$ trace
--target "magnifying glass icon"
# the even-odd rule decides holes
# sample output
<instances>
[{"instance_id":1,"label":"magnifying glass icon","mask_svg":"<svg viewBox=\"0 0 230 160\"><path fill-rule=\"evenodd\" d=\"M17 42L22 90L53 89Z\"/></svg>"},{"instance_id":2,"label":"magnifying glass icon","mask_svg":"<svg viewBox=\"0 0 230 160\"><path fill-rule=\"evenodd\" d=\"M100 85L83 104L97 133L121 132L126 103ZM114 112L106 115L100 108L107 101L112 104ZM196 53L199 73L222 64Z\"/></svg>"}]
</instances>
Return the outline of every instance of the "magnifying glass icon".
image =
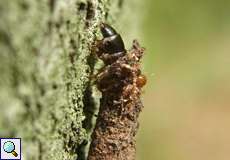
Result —
<instances>
[{"instance_id":1,"label":"magnifying glass icon","mask_svg":"<svg viewBox=\"0 0 230 160\"><path fill-rule=\"evenodd\" d=\"M15 150L15 146L13 142L9 141L5 142L3 145L3 149L5 152L13 154L16 158L18 155Z\"/></svg>"}]
</instances>

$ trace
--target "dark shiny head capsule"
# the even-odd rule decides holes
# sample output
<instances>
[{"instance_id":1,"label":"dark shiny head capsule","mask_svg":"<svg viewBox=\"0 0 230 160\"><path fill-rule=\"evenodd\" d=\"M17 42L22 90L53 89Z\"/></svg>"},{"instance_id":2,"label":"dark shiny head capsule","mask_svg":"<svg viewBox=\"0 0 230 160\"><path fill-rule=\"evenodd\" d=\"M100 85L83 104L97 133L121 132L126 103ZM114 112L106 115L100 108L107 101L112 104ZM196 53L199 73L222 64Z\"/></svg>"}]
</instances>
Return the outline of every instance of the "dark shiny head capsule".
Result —
<instances>
[{"instance_id":1,"label":"dark shiny head capsule","mask_svg":"<svg viewBox=\"0 0 230 160\"><path fill-rule=\"evenodd\" d=\"M100 26L101 32L104 38L109 37L110 37L117 34L116 30L107 24L103 23L101 23Z\"/></svg>"},{"instance_id":2,"label":"dark shiny head capsule","mask_svg":"<svg viewBox=\"0 0 230 160\"><path fill-rule=\"evenodd\" d=\"M102 34L104 38L103 41L104 41L103 44L103 49L105 53L114 54L120 52L126 52L125 48L124 43L120 35L120 34L117 33L116 30L109 25L104 23L101 23L100 28Z\"/></svg>"}]
</instances>

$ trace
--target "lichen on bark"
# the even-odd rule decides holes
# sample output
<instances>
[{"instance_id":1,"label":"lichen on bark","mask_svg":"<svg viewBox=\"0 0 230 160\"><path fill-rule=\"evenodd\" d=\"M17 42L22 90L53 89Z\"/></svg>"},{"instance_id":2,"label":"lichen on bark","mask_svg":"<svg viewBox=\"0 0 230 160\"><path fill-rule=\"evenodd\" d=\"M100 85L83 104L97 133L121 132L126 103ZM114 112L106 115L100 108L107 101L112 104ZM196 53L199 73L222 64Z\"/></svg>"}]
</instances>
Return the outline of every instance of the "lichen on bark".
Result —
<instances>
[{"instance_id":1,"label":"lichen on bark","mask_svg":"<svg viewBox=\"0 0 230 160\"><path fill-rule=\"evenodd\" d=\"M24 0L16 1L0 1L0 46L1 50L0 57L0 70L1 74L0 79L0 137L17 137L22 138L22 155L24 160L61 159L76 159L79 147L84 140L88 140L89 136L83 125L85 117L83 110L86 103L84 97L88 91L90 76L94 64L90 61L91 45L98 33L98 24L106 19L112 22L115 17L119 17L118 13L123 5L123 0L110 1L108 0L66 0L62 1L54 0L42 0L38 1Z\"/></svg>"}]
</instances>

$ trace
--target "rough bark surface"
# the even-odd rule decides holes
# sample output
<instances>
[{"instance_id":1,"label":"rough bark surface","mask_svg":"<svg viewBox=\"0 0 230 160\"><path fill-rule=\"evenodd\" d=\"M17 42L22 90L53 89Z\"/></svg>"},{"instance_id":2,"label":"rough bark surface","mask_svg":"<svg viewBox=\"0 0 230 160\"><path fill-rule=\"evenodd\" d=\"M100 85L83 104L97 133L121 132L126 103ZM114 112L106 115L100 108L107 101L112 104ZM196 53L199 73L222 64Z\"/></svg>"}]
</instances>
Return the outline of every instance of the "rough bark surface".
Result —
<instances>
[{"instance_id":1,"label":"rough bark surface","mask_svg":"<svg viewBox=\"0 0 230 160\"><path fill-rule=\"evenodd\" d=\"M94 63L91 58L91 44L98 35L98 24L105 19L111 23L115 22L117 18L129 13L124 8L123 0L110 1L106 0L65 0L61 1L57 0L22 0L12 1L0 1L0 14L1 18L0 25L0 124L0 137L17 137L22 138L22 156L24 160L64 160L62 159L74 160L79 157L82 144L89 139L88 128L83 125L83 123L90 123L90 118L85 116L84 111L84 107L88 107L90 98L89 80L89 76L94 68ZM122 18L119 22L125 22Z\"/></svg>"}]
</instances>

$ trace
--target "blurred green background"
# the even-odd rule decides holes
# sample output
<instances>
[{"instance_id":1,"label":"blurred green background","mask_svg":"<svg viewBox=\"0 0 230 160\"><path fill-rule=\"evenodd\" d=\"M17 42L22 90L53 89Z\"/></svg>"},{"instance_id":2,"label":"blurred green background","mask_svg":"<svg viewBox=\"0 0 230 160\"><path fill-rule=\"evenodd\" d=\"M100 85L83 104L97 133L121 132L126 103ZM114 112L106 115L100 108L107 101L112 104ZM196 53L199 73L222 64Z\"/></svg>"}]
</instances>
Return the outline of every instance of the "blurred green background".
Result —
<instances>
[{"instance_id":1,"label":"blurred green background","mask_svg":"<svg viewBox=\"0 0 230 160\"><path fill-rule=\"evenodd\" d=\"M141 40L147 49L144 61L144 70L148 77L148 83L144 90L144 94L143 98L145 107L141 115L141 126L138 135L138 160L230 160L230 71L230 0L167 0L145 0L139 8L144 15L144 20L141 27L143 35Z\"/></svg>"}]
</instances>

